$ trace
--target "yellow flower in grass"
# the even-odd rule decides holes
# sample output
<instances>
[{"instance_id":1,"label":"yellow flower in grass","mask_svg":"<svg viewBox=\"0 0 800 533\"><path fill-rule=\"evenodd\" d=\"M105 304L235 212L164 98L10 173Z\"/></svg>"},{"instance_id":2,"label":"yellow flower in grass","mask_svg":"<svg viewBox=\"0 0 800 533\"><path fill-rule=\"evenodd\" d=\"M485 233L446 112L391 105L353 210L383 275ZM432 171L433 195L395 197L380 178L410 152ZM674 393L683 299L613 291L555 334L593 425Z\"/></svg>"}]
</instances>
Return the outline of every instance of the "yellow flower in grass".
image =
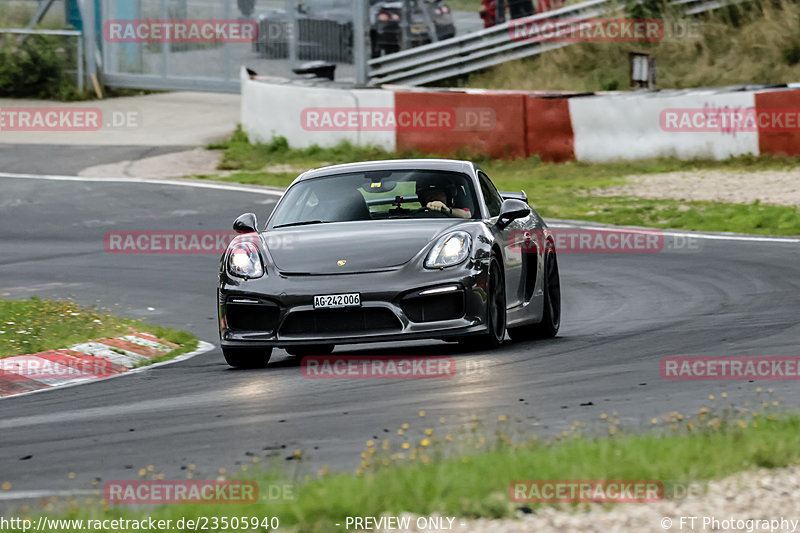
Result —
<instances>
[{"instance_id":1,"label":"yellow flower in grass","mask_svg":"<svg viewBox=\"0 0 800 533\"><path fill-rule=\"evenodd\" d=\"M423 439L420 444L424 447L430 445L430 441L427 439Z\"/></svg>"}]
</instances>

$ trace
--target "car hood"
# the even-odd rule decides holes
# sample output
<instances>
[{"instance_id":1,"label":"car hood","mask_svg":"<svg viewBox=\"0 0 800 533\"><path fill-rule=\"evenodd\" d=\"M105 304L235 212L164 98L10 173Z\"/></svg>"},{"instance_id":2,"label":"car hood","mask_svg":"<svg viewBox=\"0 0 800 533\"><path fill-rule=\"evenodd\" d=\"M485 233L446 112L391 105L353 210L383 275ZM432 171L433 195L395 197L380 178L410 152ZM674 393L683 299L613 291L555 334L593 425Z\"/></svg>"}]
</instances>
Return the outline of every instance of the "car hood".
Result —
<instances>
[{"instance_id":1,"label":"car hood","mask_svg":"<svg viewBox=\"0 0 800 533\"><path fill-rule=\"evenodd\" d=\"M400 266L408 262L436 237L465 222L439 219L420 220L363 221L318 224L278 229L262 233L275 266L283 273L310 274L343 274L387 269Z\"/></svg>"}]
</instances>

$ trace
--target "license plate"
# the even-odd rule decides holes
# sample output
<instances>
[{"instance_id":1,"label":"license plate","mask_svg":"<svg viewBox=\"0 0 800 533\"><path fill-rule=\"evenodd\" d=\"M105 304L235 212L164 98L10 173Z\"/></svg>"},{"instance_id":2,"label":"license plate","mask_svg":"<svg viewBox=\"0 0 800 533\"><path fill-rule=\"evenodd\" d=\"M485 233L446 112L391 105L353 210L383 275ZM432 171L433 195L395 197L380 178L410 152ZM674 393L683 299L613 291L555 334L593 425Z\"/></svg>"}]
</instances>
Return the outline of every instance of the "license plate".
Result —
<instances>
[{"instance_id":1,"label":"license plate","mask_svg":"<svg viewBox=\"0 0 800 533\"><path fill-rule=\"evenodd\" d=\"M411 33L418 34L426 33L428 28L426 24L422 23L415 23L417 24L412 24L410 28Z\"/></svg>"},{"instance_id":2,"label":"license plate","mask_svg":"<svg viewBox=\"0 0 800 533\"><path fill-rule=\"evenodd\" d=\"M329 308L359 307L361 305L359 293L348 293L346 294L320 295L314 296L314 309Z\"/></svg>"}]
</instances>

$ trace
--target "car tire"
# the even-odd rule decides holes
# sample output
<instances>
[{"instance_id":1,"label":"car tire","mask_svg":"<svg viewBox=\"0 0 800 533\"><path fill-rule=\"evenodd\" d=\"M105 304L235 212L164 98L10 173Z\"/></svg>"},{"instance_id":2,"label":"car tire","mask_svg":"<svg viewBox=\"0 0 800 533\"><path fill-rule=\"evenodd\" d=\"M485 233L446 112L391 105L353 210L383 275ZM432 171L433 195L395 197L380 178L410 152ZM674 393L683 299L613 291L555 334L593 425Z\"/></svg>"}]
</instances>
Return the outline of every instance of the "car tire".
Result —
<instances>
[{"instance_id":1,"label":"car tire","mask_svg":"<svg viewBox=\"0 0 800 533\"><path fill-rule=\"evenodd\" d=\"M510 328L508 332L512 340L517 341L551 338L556 336L560 327L561 311L560 279L556 252L551 246L545 249L544 282L544 297L542 318L539 323Z\"/></svg>"},{"instance_id":2,"label":"car tire","mask_svg":"<svg viewBox=\"0 0 800 533\"><path fill-rule=\"evenodd\" d=\"M288 354L296 357L315 356L322 356L331 354L334 351L335 345L331 344L324 345L302 345L287 347L285 349Z\"/></svg>"},{"instance_id":3,"label":"car tire","mask_svg":"<svg viewBox=\"0 0 800 533\"><path fill-rule=\"evenodd\" d=\"M228 365L235 368L246 369L265 368L270 360L272 348L265 348L222 348L223 355Z\"/></svg>"},{"instance_id":4,"label":"car tire","mask_svg":"<svg viewBox=\"0 0 800 533\"><path fill-rule=\"evenodd\" d=\"M491 255L487 285L486 319L487 327L487 332L483 334L476 339L478 348L494 348L500 346L504 340L506 329L506 305L505 284L503 272L498 259L493 255Z\"/></svg>"}]
</instances>

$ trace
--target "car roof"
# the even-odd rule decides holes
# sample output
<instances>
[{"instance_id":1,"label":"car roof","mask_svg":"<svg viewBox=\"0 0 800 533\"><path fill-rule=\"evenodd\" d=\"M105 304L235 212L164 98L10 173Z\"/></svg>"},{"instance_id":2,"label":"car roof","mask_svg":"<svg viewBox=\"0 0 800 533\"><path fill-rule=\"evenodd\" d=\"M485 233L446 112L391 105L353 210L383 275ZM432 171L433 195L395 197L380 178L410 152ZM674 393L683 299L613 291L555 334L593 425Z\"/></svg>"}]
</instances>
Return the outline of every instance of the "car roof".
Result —
<instances>
[{"instance_id":1,"label":"car roof","mask_svg":"<svg viewBox=\"0 0 800 533\"><path fill-rule=\"evenodd\" d=\"M459 172L472 176L474 166L472 162L460 160L444 159L394 159L340 164L309 170L300 175L295 182L322 176L326 176L356 172L379 170L435 170Z\"/></svg>"}]
</instances>

